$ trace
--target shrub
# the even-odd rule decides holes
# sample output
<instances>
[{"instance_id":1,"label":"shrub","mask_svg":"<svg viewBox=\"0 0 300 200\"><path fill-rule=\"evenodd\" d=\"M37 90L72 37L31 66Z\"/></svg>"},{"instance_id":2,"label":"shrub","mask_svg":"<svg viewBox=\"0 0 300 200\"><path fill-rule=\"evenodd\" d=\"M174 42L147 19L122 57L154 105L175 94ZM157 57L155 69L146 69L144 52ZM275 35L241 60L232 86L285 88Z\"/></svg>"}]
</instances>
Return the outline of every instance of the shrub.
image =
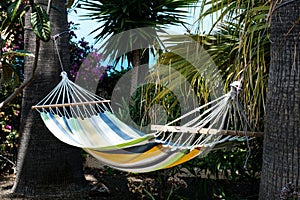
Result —
<instances>
[{"instance_id":1,"label":"shrub","mask_svg":"<svg viewBox=\"0 0 300 200\"><path fill-rule=\"evenodd\" d=\"M12 101L9 105L1 109L0 114L0 123L1 127L0 132L0 174L7 172L13 173L15 165L18 143L20 118L20 113L21 95L20 95ZM1 85L0 96L1 101L5 99L8 95L12 93L14 89L14 85L13 81L11 81Z\"/></svg>"}]
</instances>

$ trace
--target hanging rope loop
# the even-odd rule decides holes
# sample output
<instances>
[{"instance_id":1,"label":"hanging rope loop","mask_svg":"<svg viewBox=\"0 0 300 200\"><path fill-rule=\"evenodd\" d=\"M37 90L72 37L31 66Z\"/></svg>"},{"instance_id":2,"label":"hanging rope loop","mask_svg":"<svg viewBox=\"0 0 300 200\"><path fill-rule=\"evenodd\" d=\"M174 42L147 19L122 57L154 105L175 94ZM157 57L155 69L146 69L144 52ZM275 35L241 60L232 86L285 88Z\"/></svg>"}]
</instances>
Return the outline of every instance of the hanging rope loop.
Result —
<instances>
[{"instance_id":1,"label":"hanging rope loop","mask_svg":"<svg viewBox=\"0 0 300 200\"><path fill-rule=\"evenodd\" d=\"M62 32L57 34L53 36L52 37L53 43L54 41L54 45L56 52L56 53L58 57L60 65L62 72L66 71L64 69L64 68L60 54L58 48L57 39L61 37L61 35L68 33L70 32L68 31L64 31Z\"/></svg>"}]
</instances>

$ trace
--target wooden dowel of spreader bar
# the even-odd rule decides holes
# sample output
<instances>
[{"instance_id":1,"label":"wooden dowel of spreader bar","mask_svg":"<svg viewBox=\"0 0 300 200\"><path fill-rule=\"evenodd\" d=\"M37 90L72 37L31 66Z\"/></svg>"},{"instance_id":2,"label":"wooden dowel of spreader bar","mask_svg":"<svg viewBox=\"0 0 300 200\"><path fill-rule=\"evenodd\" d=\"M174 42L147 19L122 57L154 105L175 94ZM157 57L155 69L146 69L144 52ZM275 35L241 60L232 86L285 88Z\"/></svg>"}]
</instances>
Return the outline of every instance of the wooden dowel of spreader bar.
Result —
<instances>
[{"instance_id":1,"label":"wooden dowel of spreader bar","mask_svg":"<svg viewBox=\"0 0 300 200\"><path fill-rule=\"evenodd\" d=\"M72 103L58 104L46 105L42 105L32 106L32 109L49 108L64 107L68 107L82 105L95 104L104 103L108 103L111 101L109 100L104 100L100 101L96 101L88 102Z\"/></svg>"},{"instance_id":2,"label":"wooden dowel of spreader bar","mask_svg":"<svg viewBox=\"0 0 300 200\"><path fill-rule=\"evenodd\" d=\"M153 131L172 132L181 132L190 133L209 134L217 134L224 135L241 136L256 137L262 137L264 133L260 132L251 132L247 131L247 132L242 131L224 130L219 131L216 129L210 129L204 128L200 129L192 127L186 127L174 126L156 125L151 125L151 130Z\"/></svg>"}]
</instances>

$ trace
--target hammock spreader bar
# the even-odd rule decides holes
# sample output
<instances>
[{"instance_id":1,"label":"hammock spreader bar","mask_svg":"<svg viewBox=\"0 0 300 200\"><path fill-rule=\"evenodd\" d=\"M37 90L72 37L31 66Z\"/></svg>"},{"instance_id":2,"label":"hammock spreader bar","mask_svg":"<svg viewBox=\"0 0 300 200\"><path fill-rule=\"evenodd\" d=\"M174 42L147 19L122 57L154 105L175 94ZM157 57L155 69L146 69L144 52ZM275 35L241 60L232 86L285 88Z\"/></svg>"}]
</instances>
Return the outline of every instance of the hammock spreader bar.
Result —
<instances>
[{"instance_id":1,"label":"hammock spreader bar","mask_svg":"<svg viewBox=\"0 0 300 200\"><path fill-rule=\"evenodd\" d=\"M34 109L49 108L65 107L80 106L85 105L89 105L105 103L109 103L112 101L108 100L103 100L99 101L94 101L86 102L70 103L58 104L44 105L40 105L32 106L33 111Z\"/></svg>"}]
</instances>

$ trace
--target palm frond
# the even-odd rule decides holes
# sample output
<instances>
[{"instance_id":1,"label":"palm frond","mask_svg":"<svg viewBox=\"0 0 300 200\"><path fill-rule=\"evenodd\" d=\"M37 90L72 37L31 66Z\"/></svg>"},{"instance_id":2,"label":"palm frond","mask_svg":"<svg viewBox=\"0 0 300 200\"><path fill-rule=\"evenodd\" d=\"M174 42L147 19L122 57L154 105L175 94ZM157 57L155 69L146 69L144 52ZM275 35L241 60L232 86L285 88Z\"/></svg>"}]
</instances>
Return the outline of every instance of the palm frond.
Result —
<instances>
[{"instance_id":1,"label":"palm frond","mask_svg":"<svg viewBox=\"0 0 300 200\"><path fill-rule=\"evenodd\" d=\"M269 50L270 44L268 38L268 25L266 18L269 12L269 2L260 1L258 0L254 1L218 0L213 0L209 1L204 1L203 5L208 6L208 9L203 9L200 18L220 12L219 17L213 25L209 34L197 34L191 36L208 54L211 59L204 57L195 65L186 60L187 57L179 56L170 52L163 54L163 64L169 63L172 68L184 75L193 87L200 100L208 101L214 93L208 89L213 87L210 85L218 80L224 83L224 88L229 88L229 84L235 80L243 79L243 99L252 126L258 129L262 129L262 119L264 114L265 102L265 90L267 86L267 74L269 62ZM173 43L177 49L182 46L179 42L178 36L173 36L168 39L169 43ZM197 53L190 51L189 56L197 56ZM213 66L217 67L216 70L209 69ZM221 75L221 78L217 75Z\"/></svg>"},{"instance_id":2,"label":"palm frond","mask_svg":"<svg viewBox=\"0 0 300 200\"><path fill-rule=\"evenodd\" d=\"M135 50L130 48L141 41L143 45L149 39L148 43L153 41L152 39L158 35L152 31L148 32L142 32L138 34L127 32L129 34L129 38L124 39L124 32L131 30L142 28L150 28L160 30L164 27L181 24L188 14L188 11L183 9L192 5L192 4L198 2L195 0L121 0L92 0L88 1L84 1L80 3L80 8L85 9L89 12L81 17L84 19L90 19L98 21L100 25L91 32L97 35L95 37L96 43L121 33L117 41L106 40L100 48L117 56L119 49L126 49L125 53ZM114 56L111 56L115 59L118 59ZM123 57L127 55L120 55ZM159 41L155 42L159 44Z\"/></svg>"}]
</instances>

